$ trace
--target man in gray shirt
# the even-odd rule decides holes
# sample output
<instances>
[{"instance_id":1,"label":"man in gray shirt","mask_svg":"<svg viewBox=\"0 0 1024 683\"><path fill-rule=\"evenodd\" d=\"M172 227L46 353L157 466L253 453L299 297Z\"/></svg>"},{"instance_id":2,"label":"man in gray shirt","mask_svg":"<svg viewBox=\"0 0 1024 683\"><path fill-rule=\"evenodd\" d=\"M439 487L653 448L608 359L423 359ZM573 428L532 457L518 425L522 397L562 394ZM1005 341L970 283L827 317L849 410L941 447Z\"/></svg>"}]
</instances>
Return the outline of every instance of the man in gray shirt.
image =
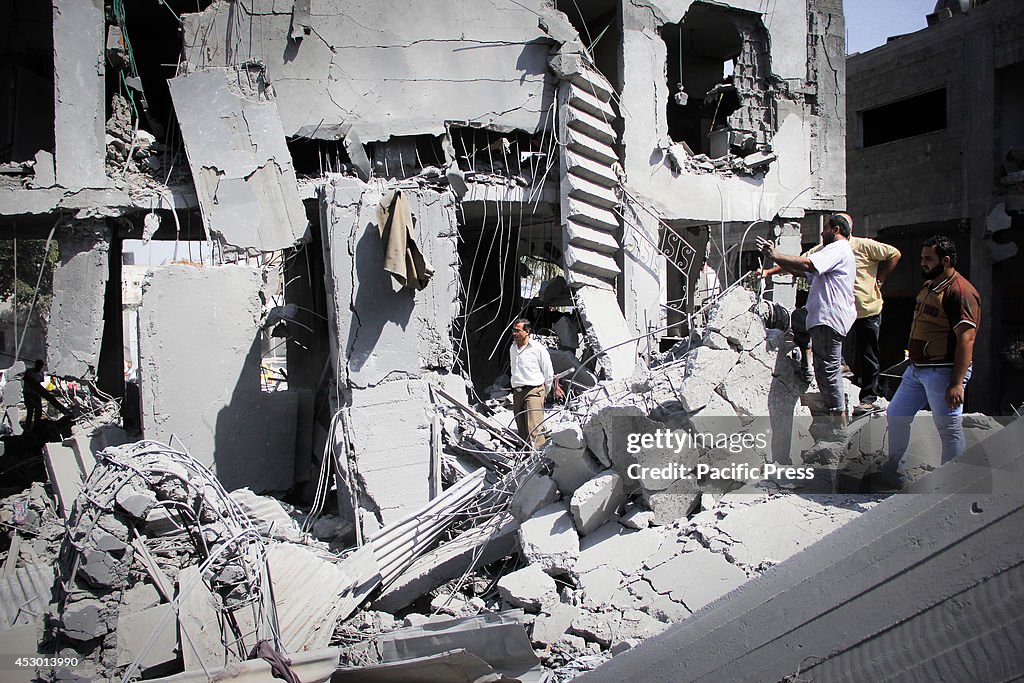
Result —
<instances>
[{"instance_id":1,"label":"man in gray shirt","mask_svg":"<svg viewBox=\"0 0 1024 683\"><path fill-rule=\"evenodd\" d=\"M757 244L764 256L772 259L786 271L806 277L810 285L807 303L807 327L811 338L814 372L823 400L836 428L843 430L847 423L846 404L841 375L843 341L857 317L854 295L856 261L848 240L852 231L852 221L846 213L833 214L822 229L822 249L806 257L776 253L772 242L758 236Z\"/></svg>"}]
</instances>

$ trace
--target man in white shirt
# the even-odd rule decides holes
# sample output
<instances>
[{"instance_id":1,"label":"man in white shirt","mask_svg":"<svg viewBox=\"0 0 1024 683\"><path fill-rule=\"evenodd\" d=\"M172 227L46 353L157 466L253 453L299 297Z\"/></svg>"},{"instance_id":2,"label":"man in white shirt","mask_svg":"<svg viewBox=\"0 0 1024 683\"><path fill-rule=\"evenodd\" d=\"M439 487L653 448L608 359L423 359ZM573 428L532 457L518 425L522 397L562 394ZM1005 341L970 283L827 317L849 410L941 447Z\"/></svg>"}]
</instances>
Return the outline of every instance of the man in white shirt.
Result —
<instances>
[{"instance_id":1,"label":"man in white shirt","mask_svg":"<svg viewBox=\"0 0 1024 683\"><path fill-rule=\"evenodd\" d=\"M854 293L856 261L848 240L852 231L852 220L846 213L833 214L822 228L822 250L805 257L776 253L772 242L758 237L758 246L765 256L771 258L786 271L806 277L810 285L807 303L807 328L811 338L814 372L826 408L838 429L843 430L847 423L845 395L842 383L842 343L857 317Z\"/></svg>"},{"instance_id":2,"label":"man in white shirt","mask_svg":"<svg viewBox=\"0 0 1024 683\"><path fill-rule=\"evenodd\" d=\"M545 397L553 384L555 398L561 398L564 394L554 373L547 349L537 341L531 338L532 324L525 319L519 319L513 324L512 333L515 343L510 346L511 382L513 389L513 405L518 433L527 443L531 443L535 448L542 446L546 439L540 428L544 418L543 410Z\"/></svg>"}]
</instances>

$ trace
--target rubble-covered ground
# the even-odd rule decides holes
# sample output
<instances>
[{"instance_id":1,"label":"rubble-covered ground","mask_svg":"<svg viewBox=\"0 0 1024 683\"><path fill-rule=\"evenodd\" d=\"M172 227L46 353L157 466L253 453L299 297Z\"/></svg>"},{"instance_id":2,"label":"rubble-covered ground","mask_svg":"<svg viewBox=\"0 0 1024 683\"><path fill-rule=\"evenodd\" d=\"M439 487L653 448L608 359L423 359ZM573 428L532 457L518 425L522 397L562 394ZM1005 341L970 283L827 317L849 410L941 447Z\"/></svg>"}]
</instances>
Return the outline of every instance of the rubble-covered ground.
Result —
<instances>
[{"instance_id":1,"label":"rubble-covered ground","mask_svg":"<svg viewBox=\"0 0 1024 683\"><path fill-rule=\"evenodd\" d=\"M45 446L47 480L0 501L5 556L0 577L0 643L5 655L33 657L8 680L127 680L132 679L205 680L220 671L319 680L475 680L499 674L516 681L568 680L710 605L872 507L886 494L860 493L885 456L885 418L863 417L840 436L813 422L814 390L799 381L784 332L764 329L754 295L738 287L725 294L700 337L678 346L637 378L599 384L548 415L549 440L540 451L519 450L508 428L512 414L496 404L474 410L455 401L439 402L445 488L428 505L364 538L349 520L336 515L327 470L312 510L300 510L244 489L227 492L211 472L182 449L150 441L131 442L115 427L80 421L71 438ZM910 452L912 478L936 466L937 438L926 415ZM970 446L1001 427L984 415L964 419ZM750 474L770 462L802 471L802 478ZM680 445L684 433L724 434L725 441ZM703 464L702 478L684 474Z\"/></svg>"}]
</instances>

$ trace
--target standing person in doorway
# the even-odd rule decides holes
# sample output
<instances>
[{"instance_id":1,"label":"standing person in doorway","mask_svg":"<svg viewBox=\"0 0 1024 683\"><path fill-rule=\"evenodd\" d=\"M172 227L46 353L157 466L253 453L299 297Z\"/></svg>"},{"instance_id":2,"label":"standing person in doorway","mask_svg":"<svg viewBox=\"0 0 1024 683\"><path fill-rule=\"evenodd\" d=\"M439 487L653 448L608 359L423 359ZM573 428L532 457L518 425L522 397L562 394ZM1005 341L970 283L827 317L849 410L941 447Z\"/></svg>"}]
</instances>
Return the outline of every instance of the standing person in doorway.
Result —
<instances>
[{"instance_id":1,"label":"standing person in doorway","mask_svg":"<svg viewBox=\"0 0 1024 683\"><path fill-rule=\"evenodd\" d=\"M546 348L536 340L531 338L532 324L525 319L519 319L513 324L512 331L514 342L510 347L511 381L513 392L513 408L519 435L535 448L540 447L546 440L540 429L544 418L544 402L548 392L553 386L555 399L561 398L564 393L557 378L555 378L550 358Z\"/></svg>"}]
</instances>

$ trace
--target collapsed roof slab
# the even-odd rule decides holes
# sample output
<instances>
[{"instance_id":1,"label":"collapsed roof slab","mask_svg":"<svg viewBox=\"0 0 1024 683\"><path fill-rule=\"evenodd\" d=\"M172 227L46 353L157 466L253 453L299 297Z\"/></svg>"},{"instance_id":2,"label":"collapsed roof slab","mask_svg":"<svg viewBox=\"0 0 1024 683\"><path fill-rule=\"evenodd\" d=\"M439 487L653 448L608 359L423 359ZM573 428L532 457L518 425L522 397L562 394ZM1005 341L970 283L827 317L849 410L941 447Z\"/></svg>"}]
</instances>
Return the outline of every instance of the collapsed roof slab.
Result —
<instances>
[{"instance_id":1,"label":"collapsed roof slab","mask_svg":"<svg viewBox=\"0 0 1024 683\"><path fill-rule=\"evenodd\" d=\"M305 235L307 223L290 154L286 144L277 108L261 75L242 68L217 68L177 77L168 81L203 215L205 225L209 232L220 235L225 242L235 247L271 251L292 247Z\"/></svg>"},{"instance_id":2,"label":"collapsed roof slab","mask_svg":"<svg viewBox=\"0 0 1024 683\"><path fill-rule=\"evenodd\" d=\"M258 492L288 490L293 484L298 400L296 391L263 393L260 386L260 330L262 275L258 269L240 266L199 268L177 265L154 269L144 283L142 303L139 311L141 376L145 437L169 443L172 435L202 464L214 467L219 479L229 490L246 486Z\"/></svg>"}]
</instances>

